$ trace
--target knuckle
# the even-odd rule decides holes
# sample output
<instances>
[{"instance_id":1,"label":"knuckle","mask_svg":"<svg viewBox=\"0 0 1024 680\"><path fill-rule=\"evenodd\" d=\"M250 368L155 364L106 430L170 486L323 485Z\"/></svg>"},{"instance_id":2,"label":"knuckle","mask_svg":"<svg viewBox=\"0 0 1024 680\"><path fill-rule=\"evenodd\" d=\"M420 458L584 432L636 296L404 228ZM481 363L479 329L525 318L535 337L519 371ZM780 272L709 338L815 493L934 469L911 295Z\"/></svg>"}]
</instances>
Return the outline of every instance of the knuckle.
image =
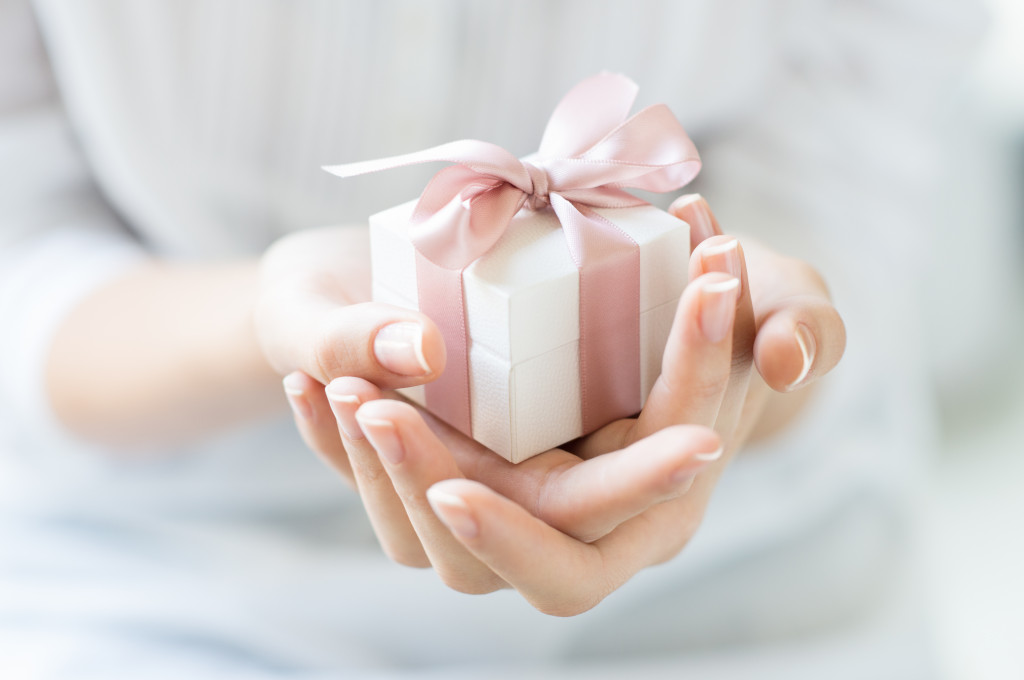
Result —
<instances>
[{"instance_id":1,"label":"knuckle","mask_svg":"<svg viewBox=\"0 0 1024 680\"><path fill-rule=\"evenodd\" d=\"M710 402L721 398L727 387L729 380L729 374L725 372L721 372L715 375L701 376L694 380L686 386L686 394L693 400L697 402Z\"/></svg>"},{"instance_id":2,"label":"knuckle","mask_svg":"<svg viewBox=\"0 0 1024 680\"><path fill-rule=\"evenodd\" d=\"M316 367L321 379L331 380L342 375L346 371L340 370L342 366L339 360L334 339L328 332L322 331L313 344L311 364Z\"/></svg>"},{"instance_id":3,"label":"knuckle","mask_svg":"<svg viewBox=\"0 0 1024 680\"><path fill-rule=\"evenodd\" d=\"M343 332L337 318L329 318L322 325L314 341L312 351L313 355L312 362L320 372L322 377L328 381L334 378L361 374L364 361L358 348L354 348Z\"/></svg>"},{"instance_id":4,"label":"knuckle","mask_svg":"<svg viewBox=\"0 0 1024 680\"><path fill-rule=\"evenodd\" d=\"M575 461L569 459L550 468L544 474L542 479L538 473L533 480L536 484L537 492L528 508L533 515L547 522L570 526L574 523L577 505L566 507L564 495L561 491L560 481L566 472L575 466Z\"/></svg>"}]
</instances>

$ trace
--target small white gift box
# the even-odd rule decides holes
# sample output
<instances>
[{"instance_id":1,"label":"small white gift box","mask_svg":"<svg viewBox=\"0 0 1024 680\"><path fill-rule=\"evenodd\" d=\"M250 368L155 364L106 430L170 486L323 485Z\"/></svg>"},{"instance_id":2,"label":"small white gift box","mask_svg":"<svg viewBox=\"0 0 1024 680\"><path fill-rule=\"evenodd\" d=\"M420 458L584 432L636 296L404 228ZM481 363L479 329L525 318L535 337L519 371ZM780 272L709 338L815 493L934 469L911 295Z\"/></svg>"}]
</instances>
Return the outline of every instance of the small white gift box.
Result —
<instances>
[{"instance_id":1,"label":"small white gift box","mask_svg":"<svg viewBox=\"0 0 1024 680\"><path fill-rule=\"evenodd\" d=\"M581 407L579 271L570 254L562 227L550 207L536 211L526 208L519 211L494 247L462 271L468 339L469 395L473 438L512 462L518 462L584 435ZM689 228L686 223L653 206L593 209L632 238L640 248L639 312L640 392L635 403L642 404L659 374L662 356L679 297L688 280ZM370 216L374 300L419 310L415 251L410 235L415 200ZM423 386L401 390L411 400L427 407ZM600 361L615 362L624 358L606 355Z\"/></svg>"},{"instance_id":2,"label":"small white gift box","mask_svg":"<svg viewBox=\"0 0 1024 680\"><path fill-rule=\"evenodd\" d=\"M417 200L370 217L374 300L422 310L437 323L449 354L445 371L430 384L404 391L408 397L514 463L638 412L657 377L677 302L686 282L689 242L688 225L623 190L674 191L691 181L701 167L697 149L667 107L658 103L628 117L638 86L622 75L603 73L580 82L561 100L548 122L537 153L521 160L494 144L475 140L460 140L401 156L325 167L343 178L420 163L441 161L452 164L437 173Z\"/></svg>"}]
</instances>

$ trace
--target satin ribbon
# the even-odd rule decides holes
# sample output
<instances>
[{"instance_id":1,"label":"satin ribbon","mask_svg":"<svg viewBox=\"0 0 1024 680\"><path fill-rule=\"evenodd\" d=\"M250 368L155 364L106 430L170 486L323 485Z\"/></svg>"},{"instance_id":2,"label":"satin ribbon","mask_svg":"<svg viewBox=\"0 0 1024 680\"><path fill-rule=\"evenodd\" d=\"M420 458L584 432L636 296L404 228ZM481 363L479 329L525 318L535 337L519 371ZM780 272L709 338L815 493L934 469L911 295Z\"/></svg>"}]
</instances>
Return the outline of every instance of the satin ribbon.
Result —
<instances>
[{"instance_id":1,"label":"satin ribbon","mask_svg":"<svg viewBox=\"0 0 1024 680\"><path fill-rule=\"evenodd\" d=\"M550 206L563 227L570 253L580 275L580 377L584 434L616 419L638 412L641 406L639 332L639 247L628 235L591 208L622 208L647 204L622 189L633 188L656 192L674 191L691 181L700 169L700 159L692 142L665 104L651 106L628 118L638 87L623 75L603 73L578 83L558 104L547 125L537 154L520 160L499 146L476 140L460 140L410 154L323 168L337 176L348 177L421 163L441 161L454 163L436 174L422 194L412 215L410 236L417 253L417 281L421 310L437 323L447 346L447 366L442 376L426 386L427 407L468 436L472 434L470 406L467 329L462 281L463 270L486 252L499 240L518 211L525 207L536 211Z\"/></svg>"}]
</instances>

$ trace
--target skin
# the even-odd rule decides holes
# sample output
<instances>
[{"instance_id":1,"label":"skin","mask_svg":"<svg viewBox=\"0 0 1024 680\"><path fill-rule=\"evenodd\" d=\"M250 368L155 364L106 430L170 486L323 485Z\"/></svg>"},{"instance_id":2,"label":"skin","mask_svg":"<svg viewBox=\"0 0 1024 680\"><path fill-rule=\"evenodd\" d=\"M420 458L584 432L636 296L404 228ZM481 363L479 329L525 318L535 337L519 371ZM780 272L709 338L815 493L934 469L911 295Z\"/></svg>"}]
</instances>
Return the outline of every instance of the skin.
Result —
<instances>
[{"instance_id":1,"label":"skin","mask_svg":"<svg viewBox=\"0 0 1024 680\"><path fill-rule=\"evenodd\" d=\"M845 329L820 276L808 265L755 245L746 250L721 232L702 199L688 198L673 206L673 212L693 225L701 221L694 210L707 211L707 231L694 230L694 250L690 263L691 282L681 298L657 383L638 418L617 421L564 449L554 449L515 466L364 379L343 376L326 386L299 372L286 378L288 389L306 405L295 417L305 441L358 489L383 549L394 561L411 566L434 568L447 585L464 593L483 593L513 587L539 611L563 617L589 610L643 568L666 561L680 552L697 530L717 481L732 455L753 438L770 436L794 419L814 391L806 387L837 364L845 346ZM705 332L706 289L722 288L738 277L727 316L728 332L718 339ZM799 326L809 331L810 366L796 334Z\"/></svg>"},{"instance_id":2,"label":"skin","mask_svg":"<svg viewBox=\"0 0 1024 680\"><path fill-rule=\"evenodd\" d=\"M845 345L845 331L820 276L807 265L748 241L724 236L702 198L687 195L671 211L692 225L691 282L681 300L664 358L662 374L640 416L615 422L569 447L548 452L514 466L386 392L430 381L444 370L444 345L433 322L414 311L369 302L368 244L365 229L308 230L280 240L257 262L194 266L149 262L85 300L64 320L51 348L46 385L56 416L74 433L136 455L283 410L280 375L303 439L358 490L385 552L399 563L434 568L452 589L477 593L513 587L542 612L567 616L588 610L642 568L674 557L693 535L724 465L743 444L787 426L812 394L807 387L837 364ZM373 351L379 329L398 321L420 325L425 369L393 371ZM709 340L705 309L725 308L726 333ZM808 371L795 332L805 327L814 349Z\"/></svg>"},{"instance_id":3,"label":"skin","mask_svg":"<svg viewBox=\"0 0 1024 680\"><path fill-rule=\"evenodd\" d=\"M420 313L370 302L368 236L364 228L332 228L306 231L279 240L257 261L207 265L173 265L153 260L88 297L70 313L56 333L47 364L47 392L55 414L67 429L83 438L131 455L192 441L240 423L264 419L288 411L281 389L281 376L298 369L326 384L341 375L357 375L389 389L421 383L425 378L397 374L381 366L372 352L372 338L379 328L394 322L412 321L423 325L425 355L439 373L444 367L444 345L434 325Z\"/></svg>"}]
</instances>

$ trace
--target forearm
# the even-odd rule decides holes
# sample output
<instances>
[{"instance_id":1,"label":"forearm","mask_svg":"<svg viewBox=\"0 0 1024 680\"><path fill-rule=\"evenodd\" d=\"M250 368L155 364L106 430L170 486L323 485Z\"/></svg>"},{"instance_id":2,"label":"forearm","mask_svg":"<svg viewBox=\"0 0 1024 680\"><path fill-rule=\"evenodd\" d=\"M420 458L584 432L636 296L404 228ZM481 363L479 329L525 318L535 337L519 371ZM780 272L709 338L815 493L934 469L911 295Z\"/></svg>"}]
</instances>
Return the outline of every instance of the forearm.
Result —
<instances>
[{"instance_id":1,"label":"forearm","mask_svg":"<svg viewBox=\"0 0 1024 680\"><path fill-rule=\"evenodd\" d=\"M71 432L94 441L129 448L151 448L188 439L231 424L263 417L285 408L278 378L260 352L253 325L253 311L258 289L258 266L255 261L206 265L167 264L151 260L83 300L62 323L54 339L47 364L46 387L56 416Z\"/></svg>"}]
</instances>

